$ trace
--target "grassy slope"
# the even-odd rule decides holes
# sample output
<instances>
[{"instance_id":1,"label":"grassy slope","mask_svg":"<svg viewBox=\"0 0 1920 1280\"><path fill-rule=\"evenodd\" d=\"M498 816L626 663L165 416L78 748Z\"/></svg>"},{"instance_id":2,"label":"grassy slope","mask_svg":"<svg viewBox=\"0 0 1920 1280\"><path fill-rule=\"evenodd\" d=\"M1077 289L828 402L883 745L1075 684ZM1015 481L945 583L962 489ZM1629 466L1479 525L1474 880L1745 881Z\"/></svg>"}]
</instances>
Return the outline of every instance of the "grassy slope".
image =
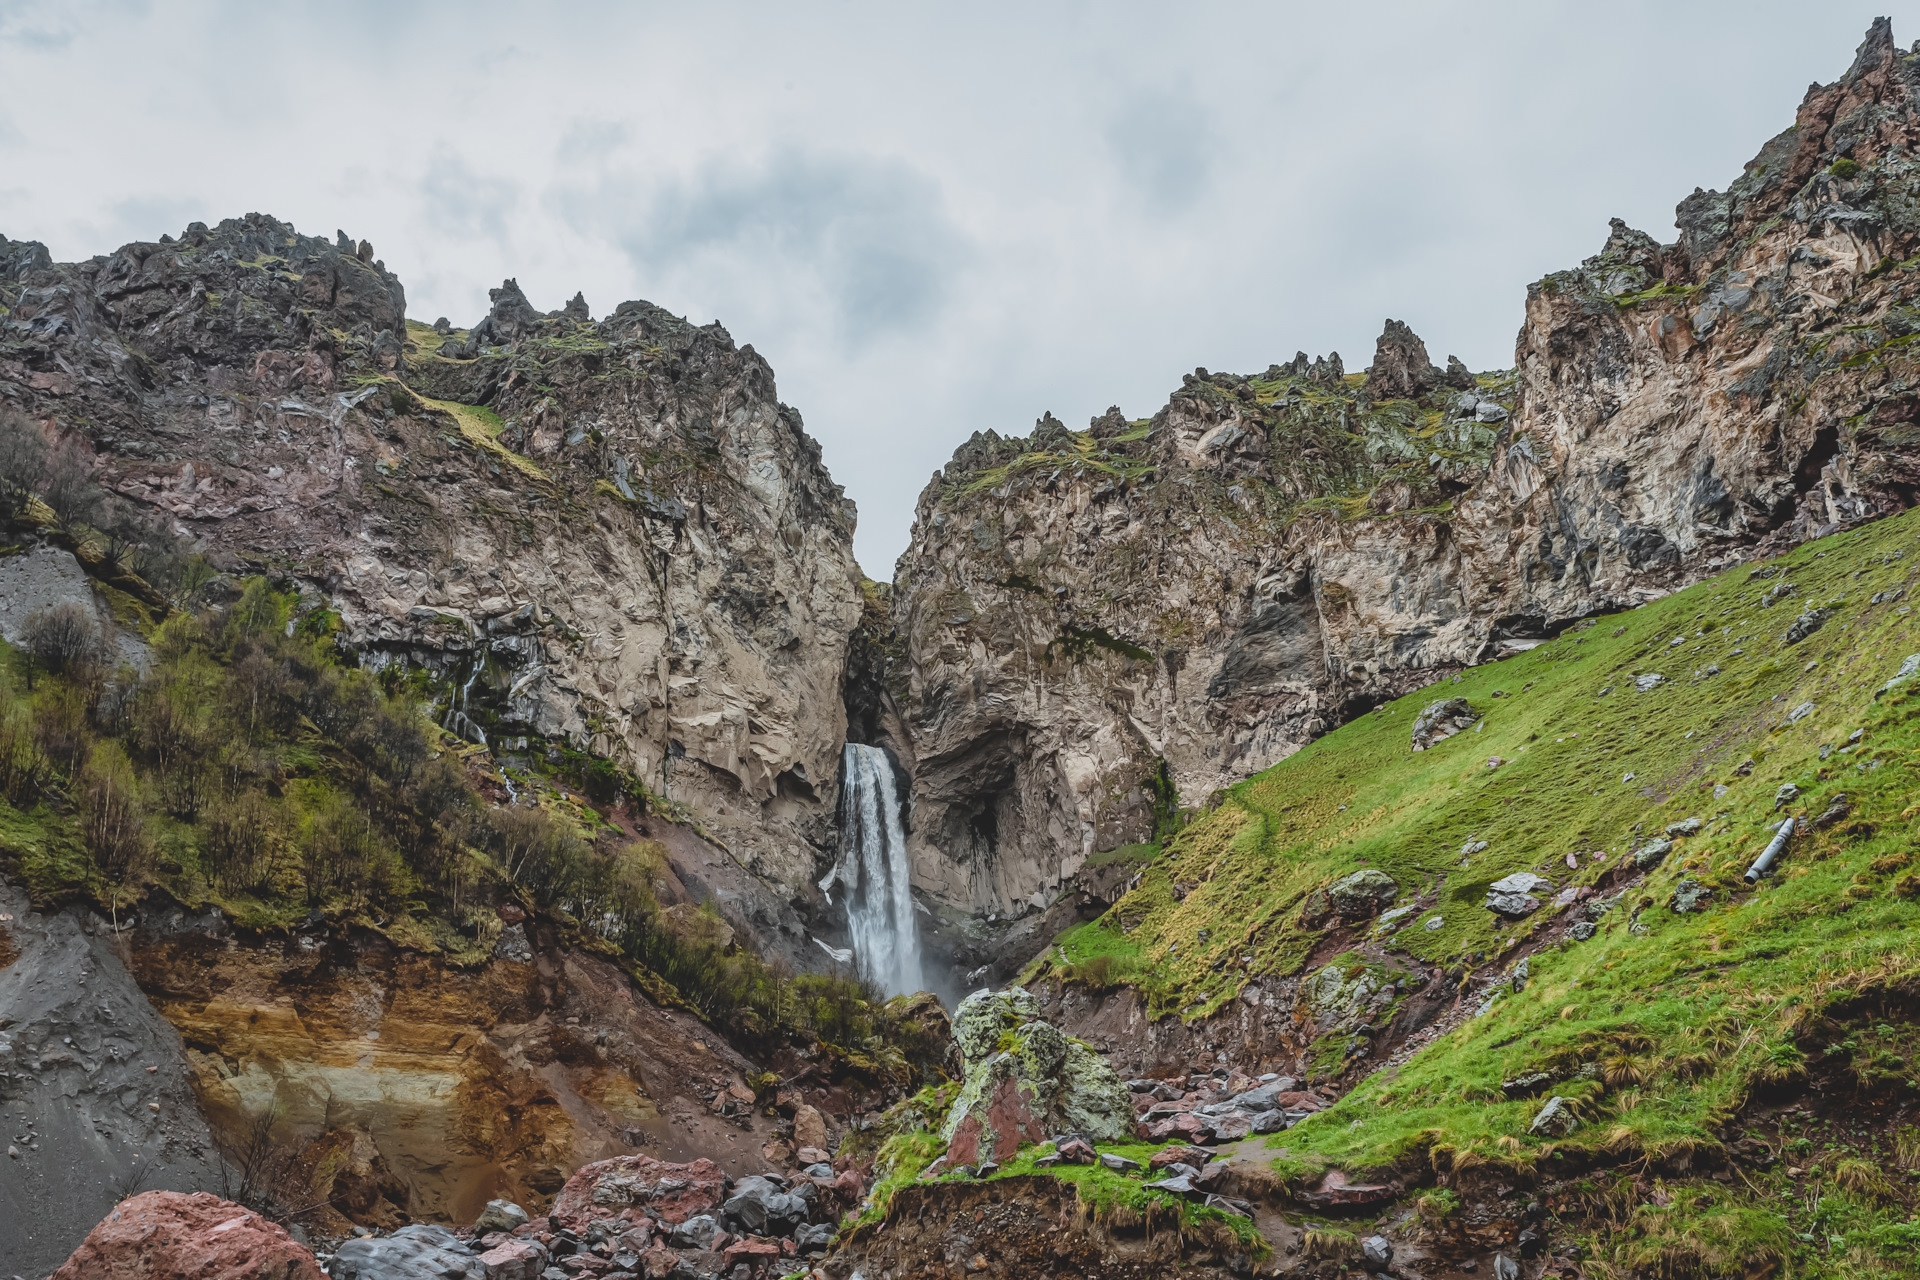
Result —
<instances>
[{"instance_id":1,"label":"grassy slope","mask_svg":"<svg viewBox=\"0 0 1920 1280\"><path fill-rule=\"evenodd\" d=\"M1300 973L1323 936L1297 919L1308 893L1361 866L1385 869L1422 908L1359 959L1499 971L1531 932L1548 927L1551 907L1512 927L1481 906L1487 884L1515 870L1537 870L1559 887L1591 883L1622 863L1631 843L1687 816L1710 820L1602 919L1594 939L1533 954L1530 983L1394 1069L1373 1074L1337 1106L1279 1138L1281 1174L1299 1179L1328 1164L1381 1171L1488 1159L1547 1175L1561 1162L1680 1153L1731 1138L1757 1087L1833 1067L1920 1092L1920 1039L1910 1021L1879 1022L1817 1045L1818 1014L1852 995L1890 989L1918 969L1913 839L1920 761L1920 679L1875 701L1873 694L1920 645L1920 621L1905 601L1871 604L1873 594L1913 586L1920 559L1920 512L1805 545L1779 560L1780 577L1755 579L1749 566L1404 699L1337 731L1232 791L1220 809L1190 827L1104 919L1065 934L1042 970L1066 971L1098 954L1163 1010L1197 1017L1220 1007L1253 975ZM1499 1084L1535 1069L1593 1063L1603 1078L1562 1083L1555 1090L1581 1099L1587 1121L1559 1143L1528 1135L1539 1100L1506 1100ZM1748 890L1741 873L1770 837L1777 789L1791 781L1803 792L1784 812L1821 815L1836 792L1852 798L1849 820L1794 839L1778 873ZM1422 755L1408 750L1412 718L1437 696L1467 696L1486 722ZM1868 1195L1849 1212L1847 1232L1884 1231L1903 1213ZM1712 887L1706 911L1678 916L1666 904L1683 877ZM1838 610L1818 633L1790 647L1782 641L1790 622L1815 604ZM1790 1244L1778 1220L1719 1224L1739 1238ZM1856 1153L1890 1165L1895 1133L1861 1134ZM1781 580L1796 593L1766 608L1758 601ZM1665 674L1659 689L1636 693L1634 675ZM1768 1195L1795 1195L1781 1163ZM1845 1134L1830 1134L1829 1164L1850 1150ZM1861 729L1859 746L1820 759ZM1814 710L1789 725L1789 711L1808 701ZM1806 1212L1845 1202L1835 1191Z\"/></svg>"}]
</instances>

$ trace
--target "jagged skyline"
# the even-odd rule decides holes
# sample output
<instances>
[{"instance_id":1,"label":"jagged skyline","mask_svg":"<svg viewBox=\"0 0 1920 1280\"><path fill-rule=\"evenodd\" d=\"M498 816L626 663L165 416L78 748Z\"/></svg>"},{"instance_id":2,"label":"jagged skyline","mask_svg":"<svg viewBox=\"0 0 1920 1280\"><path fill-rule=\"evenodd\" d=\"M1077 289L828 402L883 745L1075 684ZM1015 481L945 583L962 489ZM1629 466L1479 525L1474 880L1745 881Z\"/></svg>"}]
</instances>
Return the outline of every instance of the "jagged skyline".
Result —
<instances>
[{"instance_id":1,"label":"jagged skyline","mask_svg":"<svg viewBox=\"0 0 1920 1280\"><path fill-rule=\"evenodd\" d=\"M1631 7L1599 19L1548 9L1400 7L1363 16L1225 5L1204 20L1111 9L915 19L849 6L827 17L748 5L688 16L579 5L533 29L501 9L330 7L324 28L296 12L249 13L242 32L217 4L167 10L12 3L0 16L0 45L17 104L0 108L0 166L35 182L0 181L0 233L45 241L65 260L258 208L315 233L365 236L406 281L414 315L472 323L503 276L514 275L543 310L583 290L597 315L639 296L700 322L717 318L766 355L862 514L857 550L866 573L890 577L920 485L974 429L1021 433L1045 410L1076 427L1111 403L1144 415L1195 365L1242 370L1329 348L1364 369L1383 316L1406 318L1436 351L1484 369L1508 364L1524 283L1596 251L1611 215L1670 240L1673 204L1696 186L1724 187L1794 107L1790 85L1831 78L1882 5ZM1653 24L1664 48L1709 48L1739 75L1679 76L1643 40ZM183 165L162 136L247 163ZM276 57L236 58L240 39ZM57 114L17 106L59 99ZM1896 32L1920 28L1895 8Z\"/></svg>"}]
</instances>

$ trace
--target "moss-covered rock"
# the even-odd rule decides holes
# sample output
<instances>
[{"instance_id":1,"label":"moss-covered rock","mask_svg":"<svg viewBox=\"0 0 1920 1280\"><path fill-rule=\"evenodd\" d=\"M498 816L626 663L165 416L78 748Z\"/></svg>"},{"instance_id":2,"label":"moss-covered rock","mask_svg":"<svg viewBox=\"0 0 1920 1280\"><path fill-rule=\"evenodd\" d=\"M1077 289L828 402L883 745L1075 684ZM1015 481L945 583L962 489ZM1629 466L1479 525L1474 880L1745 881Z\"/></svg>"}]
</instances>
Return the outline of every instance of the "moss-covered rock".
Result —
<instances>
[{"instance_id":1,"label":"moss-covered rock","mask_svg":"<svg viewBox=\"0 0 1920 1280\"><path fill-rule=\"evenodd\" d=\"M976 993L963 1001L954 1018L955 1039L965 1070L965 1081L941 1131L951 1165L971 1165L987 1159L1003 1163L1023 1146L1062 1131L1081 1133L1096 1141L1119 1141L1127 1135L1132 1113L1128 1089L1097 1051L1041 1019L1038 1000L1025 989L1011 988L1005 991Z\"/></svg>"}]
</instances>

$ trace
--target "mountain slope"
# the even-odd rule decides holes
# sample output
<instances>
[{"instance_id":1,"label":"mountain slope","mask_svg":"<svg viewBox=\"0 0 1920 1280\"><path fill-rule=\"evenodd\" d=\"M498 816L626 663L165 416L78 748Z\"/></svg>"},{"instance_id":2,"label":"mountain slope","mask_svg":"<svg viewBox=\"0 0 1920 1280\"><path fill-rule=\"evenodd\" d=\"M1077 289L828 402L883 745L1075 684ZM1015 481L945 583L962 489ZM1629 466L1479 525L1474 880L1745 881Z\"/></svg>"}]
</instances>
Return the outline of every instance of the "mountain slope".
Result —
<instances>
[{"instance_id":1,"label":"mountain slope","mask_svg":"<svg viewBox=\"0 0 1920 1280\"><path fill-rule=\"evenodd\" d=\"M917 873L925 893L957 910L1035 916L1089 862L1165 835L1171 810L1190 807L1381 699L1761 554L1912 503L1916 332L1920 56L1900 50L1880 20L1841 79L1809 91L1792 127L1769 142L1725 192L1697 191L1677 208L1678 238L1666 246L1616 221L1597 255L1530 287L1512 373L1499 378L1436 368L1406 326L1389 323L1366 380L1300 359L1253 378L1196 373L1149 424L1103 418L1081 435L1045 421L1030 441L973 440L925 492L892 598L901 654L890 678L915 781ZM986 937L969 954L990 962L1008 950Z\"/></svg>"},{"instance_id":2,"label":"mountain slope","mask_svg":"<svg viewBox=\"0 0 1920 1280\"><path fill-rule=\"evenodd\" d=\"M1200 1031L1229 1058L1352 1088L1338 1104L1270 1140L1281 1185L1306 1191L1332 1169L1414 1194L1435 1187L1466 1197L1482 1222L1502 1216L1494 1185L1525 1186L1559 1213L1555 1238L1623 1266L1648 1266L1650 1244L1724 1229L1727 1251L1710 1275L1861 1250L1892 1264L1920 1173L1920 870L1914 855L1914 770L1920 766L1920 631L1907 600L1920 584L1920 515L1907 514L1806 544L1774 562L1732 572L1388 704L1231 790L1217 809L1185 830L1103 919L1065 934L1032 976L1084 989L1063 1003L1097 1026L1089 987L1130 986L1153 1012L1182 1014L1114 1052L1134 1070L1188 1062ZM1411 741L1421 711L1451 697L1467 700L1475 725L1415 753ZM1743 874L1788 816L1799 822L1775 870L1749 885ZM1569 1132L1529 1131L1549 1096L1565 1097L1576 1122ZM1539 878L1502 912L1487 905L1499 882L1518 873ZM1597 1202L1621 1178L1633 1180L1618 1214Z\"/></svg>"}]
</instances>

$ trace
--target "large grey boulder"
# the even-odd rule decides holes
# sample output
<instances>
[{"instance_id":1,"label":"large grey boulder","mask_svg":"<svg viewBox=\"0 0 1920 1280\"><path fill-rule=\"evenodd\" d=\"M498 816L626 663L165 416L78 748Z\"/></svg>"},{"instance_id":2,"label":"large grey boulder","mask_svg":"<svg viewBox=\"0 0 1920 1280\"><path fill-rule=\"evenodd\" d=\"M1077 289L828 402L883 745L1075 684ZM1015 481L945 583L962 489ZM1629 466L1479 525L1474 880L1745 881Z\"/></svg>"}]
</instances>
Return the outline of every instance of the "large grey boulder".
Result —
<instances>
[{"instance_id":1,"label":"large grey boulder","mask_svg":"<svg viewBox=\"0 0 1920 1280\"><path fill-rule=\"evenodd\" d=\"M1414 752L1424 751L1470 726L1480 717L1464 697L1455 697L1430 703L1418 713L1411 730L1411 747Z\"/></svg>"},{"instance_id":2,"label":"large grey boulder","mask_svg":"<svg viewBox=\"0 0 1920 1280\"><path fill-rule=\"evenodd\" d=\"M1495 882L1489 888L1484 904L1487 909L1510 918L1518 918L1529 914L1540 907L1540 900L1532 895L1538 889L1551 887L1551 882L1532 872L1516 872Z\"/></svg>"},{"instance_id":3,"label":"large grey boulder","mask_svg":"<svg viewBox=\"0 0 1920 1280\"><path fill-rule=\"evenodd\" d=\"M1385 872L1372 868L1366 868L1338 879L1327 888L1329 904L1336 913L1347 919L1358 919L1375 915L1394 900L1400 891L1397 882Z\"/></svg>"},{"instance_id":4,"label":"large grey boulder","mask_svg":"<svg viewBox=\"0 0 1920 1280\"><path fill-rule=\"evenodd\" d=\"M473 1224L473 1234L477 1237L493 1232L511 1232L529 1221L529 1216L525 1210L513 1202L501 1199L495 1199L488 1202L482 1213Z\"/></svg>"},{"instance_id":5,"label":"large grey boulder","mask_svg":"<svg viewBox=\"0 0 1920 1280\"><path fill-rule=\"evenodd\" d=\"M723 1213L728 1221L750 1234L766 1236L788 1236L798 1226L805 1223L809 1214L809 1203L801 1195L789 1192L767 1177L756 1175L742 1179L735 1185L733 1193L723 1204Z\"/></svg>"},{"instance_id":6,"label":"large grey boulder","mask_svg":"<svg viewBox=\"0 0 1920 1280\"><path fill-rule=\"evenodd\" d=\"M415 1224L397 1230L392 1236L349 1240L338 1247L328 1267L332 1280L488 1280L488 1269L453 1232L439 1225Z\"/></svg>"}]
</instances>

